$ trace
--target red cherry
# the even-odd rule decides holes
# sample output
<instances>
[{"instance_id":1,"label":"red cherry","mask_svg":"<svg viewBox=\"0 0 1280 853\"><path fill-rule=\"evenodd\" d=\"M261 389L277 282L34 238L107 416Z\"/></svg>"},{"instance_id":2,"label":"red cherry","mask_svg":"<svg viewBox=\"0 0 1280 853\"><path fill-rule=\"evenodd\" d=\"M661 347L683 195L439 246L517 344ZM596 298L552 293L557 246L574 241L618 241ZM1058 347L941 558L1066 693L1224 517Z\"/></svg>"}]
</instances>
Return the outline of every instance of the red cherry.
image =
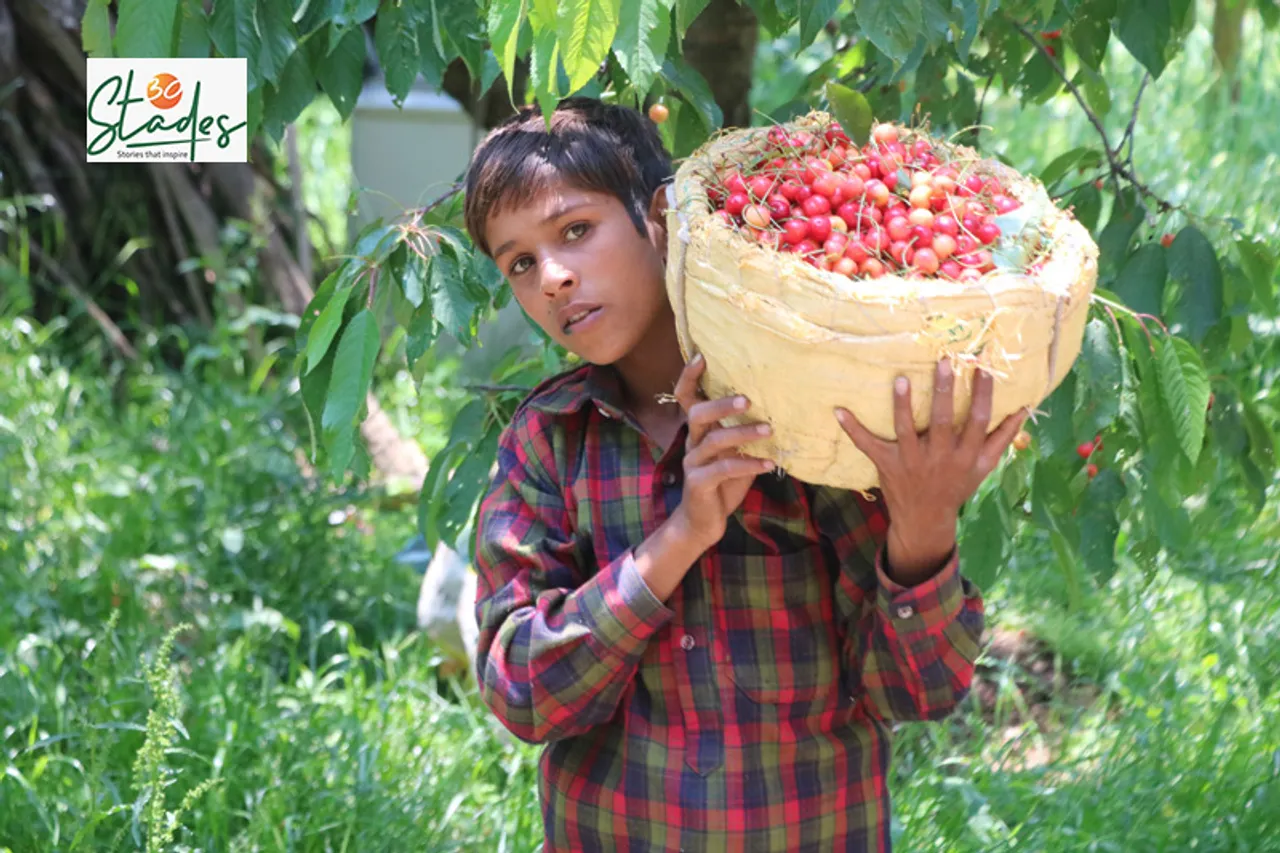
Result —
<instances>
[{"instance_id":1,"label":"red cherry","mask_svg":"<svg viewBox=\"0 0 1280 853\"><path fill-rule=\"evenodd\" d=\"M940 260L945 260L951 257L955 253L957 246L957 242L955 238L945 234L935 234L932 243L932 248Z\"/></svg>"},{"instance_id":2,"label":"red cherry","mask_svg":"<svg viewBox=\"0 0 1280 853\"><path fill-rule=\"evenodd\" d=\"M896 188L899 182L897 171L890 169L883 172L881 179L887 188L892 191Z\"/></svg>"},{"instance_id":3,"label":"red cherry","mask_svg":"<svg viewBox=\"0 0 1280 853\"><path fill-rule=\"evenodd\" d=\"M809 237L817 242L825 242L831 235L831 222L829 217L825 215L817 215L809 217Z\"/></svg>"},{"instance_id":4,"label":"red cherry","mask_svg":"<svg viewBox=\"0 0 1280 853\"><path fill-rule=\"evenodd\" d=\"M1042 32L1041 37L1046 40L1055 40L1060 38L1062 33L1062 29L1054 29L1056 30Z\"/></svg>"},{"instance_id":5,"label":"red cherry","mask_svg":"<svg viewBox=\"0 0 1280 853\"><path fill-rule=\"evenodd\" d=\"M851 278L857 273L858 265L855 261L848 257L842 257L835 261L832 267L832 271Z\"/></svg>"},{"instance_id":6,"label":"red cherry","mask_svg":"<svg viewBox=\"0 0 1280 853\"><path fill-rule=\"evenodd\" d=\"M786 178L779 187L778 192L786 199L791 202L797 202L799 191L803 188L803 184L797 179L793 178Z\"/></svg>"},{"instance_id":7,"label":"red cherry","mask_svg":"<svg viewBox=\"0 0 1280 853\"><path fill-rule=\"evenodd\" d=\"M733 216L737 216L741 215L746 206L750 203L749 198L745 193L739 193L735 192L728 197L725 204L725 211Z\"/></svg>"},{"instance_id":8,"label":"red cherry","mask_svg":"<svg viewBox=\"0 0 1280 853\"><path fill-rule=\"evenodd\" d=\"M985 185L981 176L975 174L971 174L965 179L963 184L970 193L974 195L981 193Z\"/></svg>"},{"instance_id":9,"label":"red cherry","mask_svg":"<svg viewBox=\"0 0 1280 853\"><path fill-rule=\"evenodd\" d=\"M910 265L914 257L915 251L906 241L895 241L890 244L889 251L890 256L898 266L905 266Z\"/></svg>"},{"instance_id":10,"label":"red cherry","mask_svg":"<svg viewBox=\"0 0 1280 853\"><path fill-rule=\"evenodd\" d=\"M862 208L858 205L852 202L847 202L839 206L836 213L846 224L850 230L856 230L863 219L861 214Z\"/></svg>"},{"instance_id":11,"label":"red cherry","mask_svg":"<svg viewBox=\"0 0 1280 853\"><path fill-rule=\"evenodd\" d=\"M1088 478L1091 480L1097 476L1099 469L1096 464L1091 463L1088 464L1086 469Z\"/></svg>"},{"instance_id":12,"label":"red cherry","mask_svg":"<svg viewBox=\"0 0 1280 853\"><path fill-rule=\"evenodd\" d=\"M761 175L753 177L749 182L748 185L752 199L762 200L766 198L772 190L774 185L773 179L766 176Z\"/></svg>"},{"instance_id":13,"label":"red cherry","mask_svg":"<svg viewBox=\"0 0 1280 853\"><path fill-rule=\"evenodd\" d=\"M945 277L952 279L957 279L961 274L963 268L954 260L944 260L940 266L940 274Z\"/></svg>"},{"instance_id":14,"label":"red cherry","mask_svg":"<svg viewBox=\"0 0 1280 853\"><path fill-rule=\"evenodd\" d=\"M992 199L997 213L1002 214L1008 213L1022 206L1017 200L1005 195L999 195Z\"/></svg>"},{"instance_id":15,"label":"red cherry","mask_svg":"<svg viewBox=\"0 0 1280 853\"><path fill-rule=\"evenodd\" d=\"M1095 449L1093 442L1084 442L1077 447L1076 452L1083 459L1088 459L1093 453Z\"/></svg>"},{"instance_id":16,"label":"red cherry","mask_svg":"<svg viewBox=\"0 0 1280 853\"><path fill-rule=\"evenodd\" d=\"M821 246L812 239L807 238L797 245L797 252L806 256L815 256L821 253Z\"/></svg>"},{"instance_id":17,"label":"red cherry","mask_svg":"<svg viewBox=\"0 0 1280 853\"><path fill-rule=\"evenodd\" d=\"M823 196L814 194L808 197L801 204L801 208L805 216L811 218L829 213L831 208L829 200Z\"/></svg>"},{"instance_id":18,"label":"red cherry","mask_svg":"<svg viewBox=\"0 0 1280 853\"><path fill-rule=\"evenodd\" d=\"M813 182L812 187L815 194L823 196L830 200L834 197L843 182L839 176L833 172L828 172L818 176Z\"/></svg>"},{"instance_id":19,"label":"red cherry","mask_svg":"<svg viewBox=\"0 0 1280 853\"><path fill-rule=\"evenodd\" d=\"M883 276L886 271L883 263L875 258L869 258L860 265L859 269L862 274L870 278L878 278Z\"/></svg>"},{"instance_id":20,"label":"red cherry","mask_svg":"<svg viewBox=\"0 0 1280 853\"><path fill-rule=\"evenodd\" d=\"M809 226L808 222L802 219L790 219L783 224L783 238L787 244L796 245L801 243L808 237L809 231Z\"/></svg>"},{"instance_id":21,"label":"red cherry","mask_svg":"<svg viewBox=\"0 0 1280 853\"><path fill-rule=\"evenodd\" d=\"M896 241L905 241L909 238L912 226L907 218L899 216L895 216L886 222L885 228L891 240Z\"/></svg>"},{"instance_id":22,"label":"red cherry","mask_svg":"<svg viewBox=\"0 0 1280 853\"><path fill-rule=\"evenodd\" d=\"M1174 241L1174 235L1170 233L1164 233L1160 239L1160 244L1167 249L1171 246Z\"/></svg>"},{"instance_id":23,"label":"red cherry","mask_svg":"<svg viewBox=\"0 0 1280 853\"><path fill-rule=\"evenodd\" d=\"M857 177L865 182L873 178L874 176L869 166L863 162L858 162L853 167L853 172Z\"/></svg>"},{"instance_id":24,"label":"red cherry","mask_svg":"<svg viewBox=\"0 0 1280 853\"><path fill-rule=\"evenodd\" d=\"M884 252L889 246L891 241L883 229L877 225L872 225L866 229L862 239L864 245L869 253L878 254Z\"/></svg>"},{"instance_id":25,"label":"red cherry","mask_svg":"<svg viewBox=\"0 0 1280 853\"><path fill-rule=\"evenodd\" d=\"M784 198L779 195L775 194L770 196L767 202L772 218L776 221L783 221L792 215L792 208L789 202Z\"/></svg>"},{"instance_id":26,"label":"red cherry","mask_svg":"<svg viewBox=\"0 0 1280 853\"><path fill-rule=\"evenodd\" d=\"M935 232L953 237L959 236L960 227L955 217L948 214L940 214L935 217L933 225Z\"/></svg>"},{"instance_id":27,"label":"red cherry","mask_svg":"<svg viewBox=\"0 0 1280 853\"><path fill-rule=\"evenodd\" d=\"M845 248L844 253L846 257L852 259L855 263L859 265L869 257L868 253L863 243L859 239L855 238L848 241Z\"/></svg>"},{"instance_id":28,"label":"red cherry","mask_svg":"<svg viewBox=\"0 0 1280 853\"><path fill-rule=\"evenodd\" d=\"M919 248L931 246L934 238L934 234L931 228L917 225L911 227L908 240L913 243L914 248Z\"/></svg>"},{"instance_id":29,"label":"red cherry","mask_svg":"<svg viewBox=\"0 0 1280 853\"><path fill-rule=\"evenodd\" d=\"M993 222L982 222L979 226L975 233L978 239L985 245L989 245L999 238L1001 234L999 227Z\"/></svg>"},{"instance_id":30,"label":"red cherry","mask_svg":"<svg viewBox=\"0 0 1280 853\"><path fill-rule=\"evenodd\" d=\"M922 248L915 251L911 263L920 273L927 276L932 275L938 272L940 266L940 262L938 257L932 249L928 248Z\"/></svg>"},{"instance_id":31,"label":"red cherry","mask_svg":"<svg viewBox=\"0 0 1280 853\"><path fill-rule=\"evenodd\" d=\"M813 196L813 191L809 186L802 184L796 194L795 202L801 204L808 199Z\"/></svg>"},{"instance_id":32,"label":"red cherry","mask_svg":"<svg viewBox=\"0 0 1280 853\"><path fill-rule=\"evenodd\" d=\"M833 261L844 255L844 251L847 243L847 239L844 235L834 231L823 243L823 250L824 256L832 259Z\"/></svg>"},{"instance_id":33,"label":"red cherry","mask_svg":"<svg viewBox=\"0 0 1280 853\"><path fill-rule=\"evenodd\" d=\"M957 252L963 255L967 255L977 250L979 243L975 238L967 234L962 234L957 239Z\"/></svg>"},{"instance_id":34,"label":"red cherry","mask_svg":"<svg viewBox=\"0 0 1280 853\"><path fill-rule=\"evenodd\" d=\"M888 186L883 181L873 179L865 182L866 195L876 206L881 207L887 206L891 193Z\"/></svg>"},{"instance_id":35,"label":"red cherry","mask_svg":"<svg viewBox=\"0 0 1280 853\"><path fill-rule=\"evenodd\" d=\"M734 172L725 179L725 188L731 195L736 194L741 194L745 195L748 191L746 183L741 174Z\"/></svg>"}]
</instances>

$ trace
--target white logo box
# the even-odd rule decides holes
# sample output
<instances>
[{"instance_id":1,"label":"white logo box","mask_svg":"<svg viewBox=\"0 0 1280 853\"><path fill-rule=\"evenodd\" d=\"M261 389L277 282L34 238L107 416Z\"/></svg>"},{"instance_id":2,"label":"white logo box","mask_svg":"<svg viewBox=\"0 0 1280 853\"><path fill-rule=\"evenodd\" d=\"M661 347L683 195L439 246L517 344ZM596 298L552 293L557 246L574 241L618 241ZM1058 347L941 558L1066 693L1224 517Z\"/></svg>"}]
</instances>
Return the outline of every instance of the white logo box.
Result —
<instances>
[{"instance_id":1,"label":"white logo box","mask_svg":"<svg viewBox=\"0 0 1280 853\"><path fill-rule=\"evenodd\" d=\"M175 161L180 162L247 162L247 63L244 58L126 59L89 58L87 64L87 162Z\"/></svg>"}]
</instances>

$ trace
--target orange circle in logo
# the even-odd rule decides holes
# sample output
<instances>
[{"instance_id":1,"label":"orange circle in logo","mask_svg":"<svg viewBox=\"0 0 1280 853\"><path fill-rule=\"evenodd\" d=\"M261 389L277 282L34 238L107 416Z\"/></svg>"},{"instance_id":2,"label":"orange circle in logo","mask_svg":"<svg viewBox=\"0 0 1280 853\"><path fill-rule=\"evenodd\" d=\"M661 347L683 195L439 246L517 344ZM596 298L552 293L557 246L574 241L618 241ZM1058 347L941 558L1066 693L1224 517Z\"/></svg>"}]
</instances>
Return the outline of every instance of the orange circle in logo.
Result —
<instances>
[{"instance_id":1,"label":"orange circle in logo","mask_svg":"<svg viewBox=\"0 0 1280 853\"><path fill-rule=\"evenodd\" d=\"M159 109L166 110L175 106L182 100L183 90L181 83L174 75L167 73L158 73L148 84L146 88L146 96L152 105Z\"/></svg>"}]
</instances>

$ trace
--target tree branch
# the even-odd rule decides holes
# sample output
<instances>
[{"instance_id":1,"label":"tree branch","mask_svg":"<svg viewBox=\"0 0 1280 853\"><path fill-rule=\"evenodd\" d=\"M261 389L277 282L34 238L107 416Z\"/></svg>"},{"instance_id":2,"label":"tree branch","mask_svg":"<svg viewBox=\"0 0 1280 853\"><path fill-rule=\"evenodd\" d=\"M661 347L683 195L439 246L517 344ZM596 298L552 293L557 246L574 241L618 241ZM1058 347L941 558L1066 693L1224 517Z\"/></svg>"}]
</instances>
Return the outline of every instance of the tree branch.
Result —
<instances>
[{"instance_id":1,"label":"tree branch","mask_svg":"<svg viewBox=\"0 0 1280 853\"><path fill-rule=\"evenodd\" d=\"M1160 212L1166 212L1176 207L1156 194L1140 181L1129 167L1118 160L1118 147L1113 149L1106 130L1099 117L1090 107L1082 92L1070 78L1051 52L1036 38L1034 34L1019 22L1010 18L1011 25L1023 35L1041 53L1068 88L1101 138L1113 181L1118 187L1120 178L1124 178L1145 196L1155 201Z\"/></svg>"},{"instance_id":2,"label":"tree branch","mask_svg":"<svg viewBox=\"0 0 1280 853\"><path fill-rule=\"evenodd\" d=\"M1128 153L1126 159L1127 168L1133 169L1135 127L1138 118L1141 100L1145 89L1150 79L1150 73L1146 72L1143 77L1136 95L1130 120L1125 133L1117 147L1117 153L1128 142Z\"/></svg>"}]
</instances>

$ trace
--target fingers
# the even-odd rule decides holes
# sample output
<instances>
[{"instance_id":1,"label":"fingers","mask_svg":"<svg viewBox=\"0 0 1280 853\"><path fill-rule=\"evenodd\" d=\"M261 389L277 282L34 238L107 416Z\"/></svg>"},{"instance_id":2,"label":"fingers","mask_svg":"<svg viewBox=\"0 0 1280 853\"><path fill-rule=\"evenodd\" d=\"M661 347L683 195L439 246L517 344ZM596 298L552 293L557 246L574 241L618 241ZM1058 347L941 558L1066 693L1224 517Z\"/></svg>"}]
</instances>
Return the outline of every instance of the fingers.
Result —
<instances>
[{"instance_id":1,"label":"fingers","mask_svg":"<svg viewBox=\"0 0 1280 853\"><path fill-rule=\"evenodd\" d=\"M699 353L692 358L684 367L678 379L674 393L678 403L687 414L700 397L699 388L699 382L705 370L705 358Z\"/></svg>"},{"instance_id":2,"label":"fingers","mask_svg":"<svg viewBox=\"0 0 1280 853\"><path fill-rule=\"evenodd\" d=\"M992 415L992 407L994 379L985 369L979 368L975 371L973 392L968 419L963 434L961 445L966 452L975 455L982 449L986 439Z\"/></svg>"},{"instance_id":3,"label":"fingers","mask_svg":"<svg viewBox=\"0 0 1280 853\"><path fill-rule=\"evenodd\" d=\"M954 377L952 365L948 358L944 358L938 363L935 375L930 431L933 436L951 436L953 429L954 405Z\"/></svg>"},{"instance_id":4,"label":"fingers","mask_svg":"<svg viewBox=\"0 0 1280 853\"><path fill-rule=\"evenodd\" d=\"M695 403L687 410L688 431L688 447L691 449L698 446L705 438L708 432L719 426L720 421L725 418L745 412L749 407L749 402L745 397L736 396L710 400L706 400Z\"/></svg>"},{"instance_id":5,"label":"fingers","mask_svg":"<svg viewBox=\"0 0 1280 853\"><path fill-rule=\"evenodd\" d=\"M836 417L841 427L858 449L878 466L889 451L890 443L883 440L873 434L863 426L853 413L842 407L835 410Z\"/></svg>"},{"instance_id":6,"label":"fingers","mask_svg":"<svg viewBox=\"0 0 1280 853\"><path fill-rule=\"evenodd\" d=\"M686 469L705 466L721 455L754 441L757 441L769 435L772 431L768 424L752 424L731 428L710 429L701 441L691 446L685 457Z\"/></svg>"},{"instance_id":7,"label":"fingers","mask_svg":"<svg viewBox=\"0 0 1280 853\"><path fill-rule=\"evenodd\" d=\"M687 473L686 480L686 488L695 492L707 493L729 482L746 478L753 478L774 468L774 463L769 460L737 456L726 456L709 464L697 467Z\"/></svg>"},{"instance_id":8,"label":"fingers","mask_svg":"<svg viewBox=\"0 0 1280 853\"><path fill-rule=\"evenodd\" d=\"M997 428L985 439L977 460L977 465L984 478L993 470L1029 416L1029 410L1025 408L1006 417Z\"/></svg>"},{"instance_id":9,"label":"fingers","mask_svg":"<svg viewBox=\"0 0 1280 853\"><path fill-rule=\"evenodd\" d=\"M915 427L911 406L910 381L904 376L899 376L894 382L894 418L896 435L900 451L909 456L914 454L918 447L918 438Z\"/></svg>"}]
</instances>

